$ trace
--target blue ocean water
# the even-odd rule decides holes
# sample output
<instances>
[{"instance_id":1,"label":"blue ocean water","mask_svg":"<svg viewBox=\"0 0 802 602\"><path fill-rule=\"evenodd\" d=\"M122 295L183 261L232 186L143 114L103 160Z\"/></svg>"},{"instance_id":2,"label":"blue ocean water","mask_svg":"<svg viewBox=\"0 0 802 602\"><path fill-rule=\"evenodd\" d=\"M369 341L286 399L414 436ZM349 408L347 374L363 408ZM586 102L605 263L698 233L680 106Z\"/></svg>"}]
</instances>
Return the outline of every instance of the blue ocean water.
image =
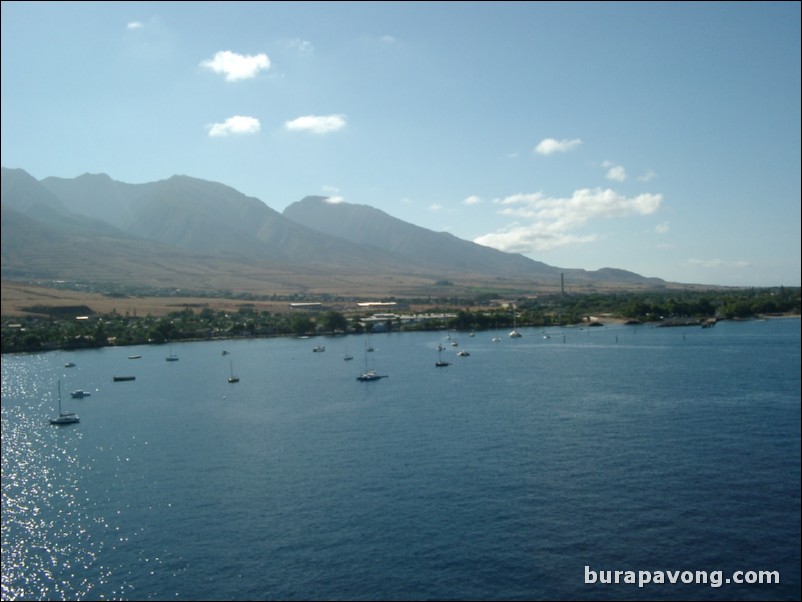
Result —
<instances>
[{"instance_id":1,"label":"blue ocean water","mask_svg":"<svg viewBox=\"0 0 802 602\"><path fill-rule=\"evenodd\" d=\"M2 599L241 600L688 600L800 600L800 320L722 322L710 329L633 327L522 329L523 338L510 340L505 332L373 334L374 353L363 356L364 336L196 342L172 345L180 361L166 362L168 348L152 346L2 356ZM777 571L780 584L607 584L603 571L721 571L725 580L736 571ZM59 380L64 407L80 415L81 424L57 427L47 422L56 413ZM389 376L373 383L355 380L366 364ZM436 369L438 343L452 366ZM91 397L70 399L74 389L91 390ZM112 382L113 375L135 375L135 381ZM227 383L232 366L241 382Z\"/></svg>"}]
</instances>

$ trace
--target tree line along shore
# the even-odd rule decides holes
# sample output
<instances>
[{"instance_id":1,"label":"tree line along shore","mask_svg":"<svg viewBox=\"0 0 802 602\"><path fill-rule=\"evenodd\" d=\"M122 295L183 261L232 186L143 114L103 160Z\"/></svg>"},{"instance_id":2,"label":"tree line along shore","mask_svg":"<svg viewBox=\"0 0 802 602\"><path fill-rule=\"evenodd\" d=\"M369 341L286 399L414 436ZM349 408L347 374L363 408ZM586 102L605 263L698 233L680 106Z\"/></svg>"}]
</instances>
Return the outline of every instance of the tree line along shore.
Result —
<instances>
[{"instance_id":1,"label":"tree line along shore","mask_svg":"<svg viewBox=\"0 0 802 602\"><path fill-rule=\"evenodd\" d=\"M52 308L32 307L30 316L2 317L2 353L35 352L59 349L74 349L163 343L177 341L256 337L362 333L368 331L443 330L484 330L517 327L540 327L586 324L600 325L613 322L652 323L659 325L710 325L721 319L746 319L759 316L800 316L800 287L778 287L773 288L682 292L557 294L505 300L476 298L427 300L425 311L421 302L399 300L376 304L383 309L368 307L333 308L323 303L310 303L283 311L260 310L249 303L241 303L235 311L214 309L210 307L187 307L163 316L139 316L114 312L99 314L84 306Z\"/></svg>"}]
</instances>

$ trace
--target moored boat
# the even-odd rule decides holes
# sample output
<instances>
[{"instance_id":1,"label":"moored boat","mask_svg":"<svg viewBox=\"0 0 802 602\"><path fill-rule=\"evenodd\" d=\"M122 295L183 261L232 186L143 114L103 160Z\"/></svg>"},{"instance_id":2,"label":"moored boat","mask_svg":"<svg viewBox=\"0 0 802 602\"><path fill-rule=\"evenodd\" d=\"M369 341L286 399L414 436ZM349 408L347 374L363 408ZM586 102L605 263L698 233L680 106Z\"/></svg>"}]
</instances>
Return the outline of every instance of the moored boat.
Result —
<instances>
[{"instance_id":1,"label":"moored boat","mask_svg":"<svg viewBox=\"0 0 802 602\"><path fill-rule=\"evenodd\" d=\"M58 417L49 419L50 425L64 425L77 423L81 422L79 418L74 412L63 412L61 404L61 394L60 379L58 382L58 405L59 413Z\"/></svg>"},{"instance_id":2,"label":"moored boat","mask_svg":"<svg viewBox=\"0 0 802 602\"><path fill-rule=\"evenodd\" d=\"M369 370L364 372L360 375L355 378L359 381L373 381L388 377L388 375L380 375L377 371L373 370Z\"/></svg>"}]
</instances>

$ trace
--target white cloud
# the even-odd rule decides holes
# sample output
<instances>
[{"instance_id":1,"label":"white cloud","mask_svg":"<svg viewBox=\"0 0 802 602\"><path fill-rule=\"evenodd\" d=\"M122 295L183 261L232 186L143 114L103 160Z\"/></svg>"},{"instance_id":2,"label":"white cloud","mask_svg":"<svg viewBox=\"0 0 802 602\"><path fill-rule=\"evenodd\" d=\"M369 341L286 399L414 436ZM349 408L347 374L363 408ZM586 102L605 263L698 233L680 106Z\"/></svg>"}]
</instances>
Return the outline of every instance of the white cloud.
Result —
<instances>
[{"instance_id":1,"label":"white cloud","mask_svg":"<svg viewBox=\"0 0 802 602\"><path fill-rule=\"evenodd\" d=\"M318 134L323 134L333 132L342 129L346 126L346 120L344 115L335 115L321 116L310 115L299 117L285 123L285 128L291 131L307 131Z\"/></svg>"},{"instance_id":2,"label":"white cloud","mask_svg":"<svg viewBox=\"0 0 802 602\"><path fill-rule=\"evenodd\" d=\"M662 202L662 194L643 194L630 198L621 195L610 189L577 189L571 197L559 198L547 197L542 193L516 194L493 202L501 206L500 214L530 220L529 225L517 222L505 230L480 236L474 242L506 251L524 253L549 250L567 245L596 241L599 236L592 234L579 236L573 232L591 220L623 218L633 215L647 215L657 212Z\"/></svg>"},{"instance_id":3,"label":"white cloud","mask_svg":"<svg viewBox=\"0 0 802 602\"><path fill-rule=\"evenodd\" d=\"M141 22L135 21L133 22L129 22L127 25L127 29L131 30L136 29L140 29L144 27L144 26Z\"/></svg>"},{"instance_id":4,"label":"white cloud","mask_svg":"<svg viewBox=\"0 0 802 602\"><path fill-rule=\"evenodd\" d=\"M552 230L547 224L520 225L516 224L505 230L481 236L475 239L475 243L513 253L530 253L536 251L546 251L568 245L589 243L598 239L598 235L590 235L580 236Z\"/></svg>"},{"instance_id":5,"label":"white cloud","mask_svg":"<svg viewBox=\"0 0 802 602\"><path fill-rule=\"evenodd\" d=\"M695 266L706 268L715 268L719 269L724 268L735 268L740 269L752 267L752 264L746 261L739 261L715 259L704 260L696 259L690 259L689 263Z\"/></svg>"},{"instance_id":6,"label":"white cloud","mask_svg":"<svg viewBox=\"0 0 802 602\"><path fill-rule=\"evenodd\" d=\"M428 210L434 212L439 212L443 210L443 206L441 204L435 203L428 207Z\"/></svg>"},{"instance_id":7,"label":"white cloud","mask_svg":"<svg viewBox=\"0 0 802 602\"><path fill-rule=\"evenodd\" d=\"M544 155L550 155L559 152L565 153L577 147L582 144L581 139L575 139L571 140L565 139L559 141L552 138L546 138L539 143L535 148L535 152Z\"/></svg>"},{"instance_id":8,"label":"white cloud","mask_svg":"<svg viewBox=\"0 0 802 602\"><path fill-rule=\"evenodd\" d=\"M642 182L647 182L651 180L656 177L657 174L652 170L646 170L648 171L644 174L638 177L637 179Z\"/></svg>"},{"instance_id":9,"label":"white cloud","mask_svg":"<svg viewBox=\"0 0 802 602\"><path fill-rule=\"evenodd\" d=\"M326 197L325 202L329 204L339 204L344 202L344 198L341 196L332 196L327 198Z\"/></svg>"},{"instance_id":10,"label":"white cloud","mask_svg":"<svg viewBox=\"0 0 802 602\"><path fill-rule=\"evenodd\" d=\"M614 181L623 182L627 179L627 175L624 167L619 165L610 168L606 174L606 178Z\"/></svg>"},{"instance_id":11,"label":"white cloud","mask_svg":"<svg viewBox=\"0 0 802 602\"><path fill-rule=\"evenodd\" d=\"M259 120L253 117L245 116L234 116L227 119L222 123L218 123L210 124L206 126L209 131L209 137L218 137L227 136L231 134L239 135L246 134L252 134L257 133L260 129L260 124Z\"/></svg>"},{"instance_id":12,"label":"white cloud","mask_svg":"<svg viewBox=\"0 0 802 602\"><path fill-rule=\"evenodd\" d=\"M660 224L658 224L655 228L655 232L659 234L663 234L668 232L669 230L669 226L668 222L664 222Z\"/></svg>"},{"instance_id":13,"label":"white cloud","mask_svg":"<svg viewBox=\"0 0 802 602\"><path fill-rule=\"evenodd\" d=\"M466 198L461 202L464 204L470 206L479 204L482 202L481 198L475 195L471 195Z\"/></svg>"},{"instance_id":14,"label":"white cloud","mask_svg":"<svg viewBox=\"0 0 802 602\"><path fill-rule=\"evenodd\" d=\"M380 42L387 44L392 44L396 41L395 37L394 37L390 35L385 35L380 38Z\"/></svg>"},{"instance_id":15,"label":"white cloud","mask_svg":"<svg viewBox=\"0 0 802 602\"><path fill-rule=\"evenodd\" d=\"M271 64L270 60L266 54L261 53L257 55L242 55L229 51L220 51L215 54L213 58L201 62L201 66L211 70L216 73L224 74L226 81L234 81L253 78L257 75L259 71L269 69Z\"/></svg>"},{"instance_id":16,"label":"white cloud","mask_svg":"<svg viewBox=\"0 0 802 602\"><path fill-rule=\"evenodd\" d=\"M308 55L313 53L314 48L311 42L306 40L303 40L299 38L295 38L290 40L285 43L285 47L290 50L294 50L303 55Z\"/></svg>"}]
</instances>

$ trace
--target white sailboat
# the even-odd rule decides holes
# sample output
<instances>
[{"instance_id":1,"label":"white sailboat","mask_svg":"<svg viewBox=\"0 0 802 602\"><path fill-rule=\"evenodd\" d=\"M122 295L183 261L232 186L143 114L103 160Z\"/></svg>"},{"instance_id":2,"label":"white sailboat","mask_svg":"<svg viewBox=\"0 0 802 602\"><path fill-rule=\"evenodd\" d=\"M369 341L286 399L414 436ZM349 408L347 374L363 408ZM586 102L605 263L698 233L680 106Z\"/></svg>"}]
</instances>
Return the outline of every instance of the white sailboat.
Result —
<instances>
[{"instance_id":1,"label":"white sailboat","mask_svg":"<svg viewBox=\"0 0 802 602\"><path fill-rule=\"evenodd\" d=\"M513 321L513 330L509 334L509 338L519 338L522 336L517 330L517 314L516 309L514 304L512 305Z\"/></svg>"},{"instance_id":2,"label":"white sailboat","mask_svg":"<svg viewBox=\"0 0 802 602\"><path fill-rule=\"evenodd\" d=\"M365 382L368 381L374 381L379 380L388 376L379 374L375 369L368 369L368 351L372 351L373 349L368 347L367 341L366 343L365 352L365 369L360 375L356 377L357 380Z\"/></svg>"},{"instance_id":3,"label":"white sailboat","mask_svg":"<svg viewBox=\"0 0 802 602\"><path fill-rule=\"evenodd\" d=\"M227 379L229 383L236 383L240 381L239 377L234 375L233 368L233 361L231 361L230 364L230 377Z\"/></svg>"},{"instance_id":4,"label":"white sailboat","mask_svg":"<svg viewBox=\"0 0 802 602\"><path fill-rule=\"evenodd\" d=\"M55 418L50 418L50 425L63 425L76 423L80 422L79 418L74 412L63 412L61 404L61 396L60 379L58 382L58 400L59 416Z\"/></svg>"},{"instance_id":5,"label":"white sailboat","mask_svg":"<svg viewBox=\"0 0 802 602\"><path fill-rule=\"evenodd\" d=\"M442 352L445 348L440 344L438 344L438 359L435 363L435 367L446 367L451 365L451 363L445 360L442 360Z\"/></svg>"}]
</instances>

